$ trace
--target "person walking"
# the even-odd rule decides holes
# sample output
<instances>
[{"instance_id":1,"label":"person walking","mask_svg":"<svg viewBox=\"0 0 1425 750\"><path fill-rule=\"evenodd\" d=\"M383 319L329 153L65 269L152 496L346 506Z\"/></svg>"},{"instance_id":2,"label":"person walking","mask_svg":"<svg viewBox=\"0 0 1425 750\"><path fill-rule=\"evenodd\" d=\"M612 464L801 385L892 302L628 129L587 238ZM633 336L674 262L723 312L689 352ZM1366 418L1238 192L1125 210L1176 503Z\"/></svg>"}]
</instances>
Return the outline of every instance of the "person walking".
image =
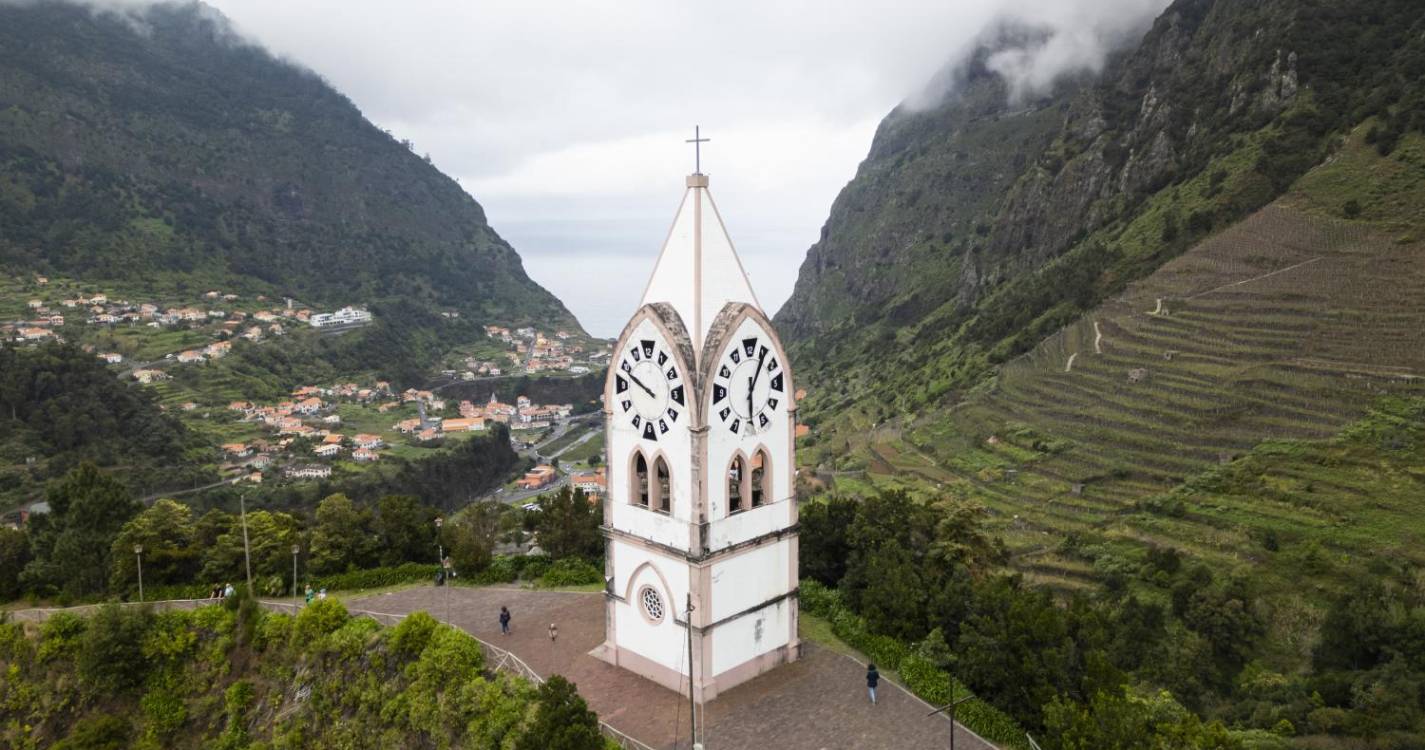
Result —
<instances>
[{"instance_id":1,"label":"person walking","mask_svg":"<svg viewBox=\"0 0 1425 750\"><path fill-rule=\"evenodd\" d=\"M558 634L558 629L556 623L550 623L549 628L549 637L552 643L556 641Z\"/></svg>"},{"instance_id":2,"label":"person walking","mask_svg":"<svg viewBox=\"0 0 1425 750\"><path fill-rule=\"evenodd\" d=\"M231 583L227 583L224 588L224 598L230 598L234 596L236 591Z\"/></svg>"},{"instance_id":3,"label":"person walking","mask_svg":"<svg viewBox=\"0 0 1425 750\"><path fill-rule=\"evenodd\" d=\"M874 664L868 664L866 675L866 680L870 701L874 706L877 701L876 692L879 680L879 674Z\"/></svg>"},{"instance_id":4,"label":"person walking","mask_svg":"<svg viewBox=\"0 0 1425 750\"><path fill-rule=\"evenodd\" d=\"M505 636L510 633L510 627L511 615L507 607L502 606L500 611L499 620L502 632Z\"/></svg>"},{"instance_id":5,"label":"person walking","mask_svg":"<svg viewBox=\"0 0 1425 750\"><path fill-rule=\"evenodd\" d=\"M315 595L314 589L309 583L305 588L305 604L310 605Z\"/></svg>"}]
</instances>

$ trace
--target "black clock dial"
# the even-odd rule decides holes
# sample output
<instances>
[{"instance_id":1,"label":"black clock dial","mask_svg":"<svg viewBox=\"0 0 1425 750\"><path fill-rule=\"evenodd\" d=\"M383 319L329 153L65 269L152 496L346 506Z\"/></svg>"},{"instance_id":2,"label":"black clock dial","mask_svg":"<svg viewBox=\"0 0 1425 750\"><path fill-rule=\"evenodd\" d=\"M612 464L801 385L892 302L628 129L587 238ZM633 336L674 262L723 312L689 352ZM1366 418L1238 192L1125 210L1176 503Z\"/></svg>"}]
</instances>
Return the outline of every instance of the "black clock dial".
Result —
<instances>
[{"instance_id":1,"label":"black clock dial","mask_svg":"<svg viewBox=\"0 0 1425 750\"><path fill-rule=\"evenodd\" d=\"M685 407L685 394L678 368L670 364L671 354L654 340L641 339L629 346L619 364L619 371L615 373L615 387L619 407L643 439L656 441L660 435L668 432Z\"/></svg>"},{"instance_id":2,"label":"black clock dial","mask_svg":"<svg viewBox=\"0 0 1425 750\"><path fill-rule=\"evenodd\" d=\"M712 403L720 408L717 413L720 421L730 431L743 435L754 435L771 427L774 423L774 412L779 406L784 379L770 341L761 337L753 336L740 339L724 355L713 384Z\"/></svg>"}]
</instances>

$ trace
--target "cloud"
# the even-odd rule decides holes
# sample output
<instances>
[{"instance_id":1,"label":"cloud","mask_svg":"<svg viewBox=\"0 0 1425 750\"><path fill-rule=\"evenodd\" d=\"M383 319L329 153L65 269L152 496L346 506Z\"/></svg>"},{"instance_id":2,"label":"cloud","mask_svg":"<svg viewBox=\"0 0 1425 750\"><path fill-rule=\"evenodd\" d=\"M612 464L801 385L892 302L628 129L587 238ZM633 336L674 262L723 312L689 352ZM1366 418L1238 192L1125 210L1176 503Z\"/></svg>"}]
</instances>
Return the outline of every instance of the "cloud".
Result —
<instances>
[{"instance_id":1,"label":"cloud","mask_svg":"<svg viewBox=\"0 0 1425 750\"><path fill-rule=\"evenodd\" d=\"M871 4L814 0L733 0L700 4L647 0L484 0L471 3L428 0L206 0L229 17L237 34L322 75L378 125L411 140L445 172L456 176L485 207L493 224L529 262L535 279L552 287L595 332L617 332L621 319L590 316L613 291L568 268L587 263L612 263L599 277L646 279L692 159L683 141L697 123L712 137L703 164L761 299L773 309L787 297L806 248L816 240L834 197L865 156L877 121L972 49L987 30L1011 20L1043 31L1043 44L1008 50L992 62L1018 92L1035 91L1066 71L1097 68L1116 38L1144 25L1168 0L885 0ZM132 13L144 0L87 0L90 7Z\"/></svg>"}]
</instances>

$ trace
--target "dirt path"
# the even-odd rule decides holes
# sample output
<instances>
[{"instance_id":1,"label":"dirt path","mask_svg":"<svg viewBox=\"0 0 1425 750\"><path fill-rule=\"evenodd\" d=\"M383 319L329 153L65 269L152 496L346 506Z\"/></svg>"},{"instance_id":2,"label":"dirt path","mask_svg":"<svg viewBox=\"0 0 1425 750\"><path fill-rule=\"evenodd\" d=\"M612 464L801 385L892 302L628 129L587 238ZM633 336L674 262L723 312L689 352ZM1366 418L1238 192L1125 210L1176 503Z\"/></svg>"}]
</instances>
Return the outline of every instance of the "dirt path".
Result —
<instances>
[{"instance_id":1,"label":"dirt path","mask_svg":"<svg viewBox=\"0 0 1425 750\"><path fill-rule=\"evenodd\" d=\"M1072 371L1072 367L1076 358L1079 354L1076 352L1070 355L1067 360L1064 371L1067 373Z\"/></svg>"}]
</instances>

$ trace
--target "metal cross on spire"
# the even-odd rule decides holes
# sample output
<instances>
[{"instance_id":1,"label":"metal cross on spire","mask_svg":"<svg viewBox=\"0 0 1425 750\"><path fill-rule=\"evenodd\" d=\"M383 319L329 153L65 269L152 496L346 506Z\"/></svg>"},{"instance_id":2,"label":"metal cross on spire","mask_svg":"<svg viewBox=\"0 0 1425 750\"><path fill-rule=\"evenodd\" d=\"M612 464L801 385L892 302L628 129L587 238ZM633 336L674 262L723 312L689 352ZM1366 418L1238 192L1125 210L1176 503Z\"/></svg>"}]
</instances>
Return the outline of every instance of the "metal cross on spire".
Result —
<instances>
[{"instance_id":1,"label":"metal cross on spire","mask_svg":"<svg viewBox=\"0 0 1425 750\"><path fill-rule=\"evenodd\" d=\"M689 139L684 142L695 144L695 174L701 174L700 161L700 149L701 143L709 142L711 138L704 138L700 137L700 127L695 125L695 135L694 139Z\"/></svg>"}]
</instances>

